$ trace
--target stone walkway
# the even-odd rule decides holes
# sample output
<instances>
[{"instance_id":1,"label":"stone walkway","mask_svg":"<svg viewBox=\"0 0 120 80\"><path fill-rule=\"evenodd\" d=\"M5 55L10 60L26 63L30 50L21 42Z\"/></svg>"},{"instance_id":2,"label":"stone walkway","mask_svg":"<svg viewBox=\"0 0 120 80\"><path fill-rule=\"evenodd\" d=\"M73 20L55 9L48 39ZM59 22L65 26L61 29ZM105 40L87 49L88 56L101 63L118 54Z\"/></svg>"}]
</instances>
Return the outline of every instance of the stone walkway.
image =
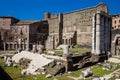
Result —
<instances>
[{"instance_id":1,"label":"stone walkway","mask_svg":"<svg viewBox=\"0 0 120 80\"><path fill-rule=\"evenodd\" d=\"M27 71L31 73L32 74L36 74L36 72L35 71L39 69L43 69L43 66L47 65L52 62L53 62L53 59L49 59L45 57L44 58L44 54L36 54L31 52L25 51L23 51L19 53L14 55L12 58L12 60L16 62L17 63L19 63L20 59L24 58L28 59L32 60L31 61L27 69L26 69L22 71ZM21 71L21 73L22 73L22 72Z\"/></svg>"},{"instance_id":2,"label":"stone walkway","mask_svg":"<svg viewBox=\"0 0 120 80\"><path fill-rule=\"evenodd\" d=\"M82 76L80 73L79 77L68 76L68 78L69 78L76 80L80 80L85 78L83 77Z\"/></svg>"},{"instance_id":3,"label":"stone walkway","mask_svg":"<svg viewBox=\"0 0 120 80\"><path fill-rule=\"evenodd\" d=\"M109 58L108 61L111 62L116 63L120 63L120 59L114 58Z\"/></svg>"},{"instance_id":4,"label":"stone walkway","mask_svg":"<svg viewBox=\"0 0 120 80\"><path fill-rule=\"evenodd\" d=\"M70 78L75 80L79 80L83 78L80 76L81 77L76 77L68 76Z\"/></svg>"},{"instance_id":5,"label":"stone walkway","mask_svg":"<svg viewBox=\"0 0 120 80\"><path fill-rule=\"evenodd\" d=\"M120 69L117 70L109 74L104 76L105 79L107 80L114 76L116 74L120 74Z\"/></svg>"},{"instance_id":6,"label":"stone walkway","mask_svg":"<svg viewBox=\"0 0 120 80\"><path fill-rule=\"evenodd\" d=\"M13 56L15 54L10 54L6 53L8 54L0 54L0 58L1 58L5 56Z\"/></svg>"},{"instance_id":7,"label":"stone walkway","mask_svg":"<svg viewBox=\"0 0 120 80\"><path fill-rule=\"evenodd\" d=\"M104 76L103 78L105 78L105 80L107 80L111 78L116 74L120 74L120 69L117 70L109 74ZM79 80L83 78L81 76L77 77L67 76L70 78L74 79L75 80Z\"/></svg>"}]
</instances>

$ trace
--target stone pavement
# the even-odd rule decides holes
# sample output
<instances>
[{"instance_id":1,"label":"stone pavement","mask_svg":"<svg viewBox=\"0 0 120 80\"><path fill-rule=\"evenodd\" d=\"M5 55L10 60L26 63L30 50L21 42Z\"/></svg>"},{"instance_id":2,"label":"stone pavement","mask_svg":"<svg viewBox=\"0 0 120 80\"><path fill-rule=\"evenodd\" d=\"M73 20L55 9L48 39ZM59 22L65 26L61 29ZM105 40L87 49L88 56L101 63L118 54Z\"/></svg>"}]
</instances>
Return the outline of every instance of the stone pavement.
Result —
<instances>
[{"instance_id":1,"label":"stone pavement","mask_svg":"<svg viewBox=\"0 0 120 80\"><path fill-rule=\"evenodd\" d=\"M120 69L117 70L109 74L104 76L105 79L107 80L114 76L116 74L120 74Z\"/></svg>"},{"instance_id":2,"label":"stone pavement","mask_svg":"<svg viewBox=\"0 0 120 80\"><path fill-rule=\"evenodd\" d=\"M106 75L102 77L106 79L104 80L107 80L111 78L116 74L120 74L120 69L117 70L107 75ZM81 76L77 77L67 76L70 78L74 79L75 80L79 80L83 78Z\"/></svg>"},{"instance_id":3,"label":"stone pavement","mask_svg":"<svg viewBox=\"0 0 120 80\"><path fill-rule=\"evenodd\" d=\"M44 58L44 54L36 54L31 52L25 51L23 51L19 53L14 55L12 58L12 60L16 62L17 63L19 63L19 60L23 58L30 59L31 61L28 68L23 71L28 71L32 74L37 74L34 72L38 69L43 69L43 66L47 65L52 62L53 62L53 59L49 59L45 57Z\"/></svg>"},{"instance_id":4,"label":"stone pavement","mask_svg":"<svg viewBox=\"0 0 120 80\"><path fill-rule=\"evenodd\" d=\"M79 80L83 78L81 76L77 77L67 76L70 78L75 80Z\"/></svg>"},{"instance_id":5,"label":"stone pavement","mask_svg":"<svg viewBox=\"0 0 120 80\"><path fill-rule=\"evenodd\" d=\"M114 58L109 58L108 61L111 62L116 63L120 63L120 59Z\"/></svg>"}]
</instances>

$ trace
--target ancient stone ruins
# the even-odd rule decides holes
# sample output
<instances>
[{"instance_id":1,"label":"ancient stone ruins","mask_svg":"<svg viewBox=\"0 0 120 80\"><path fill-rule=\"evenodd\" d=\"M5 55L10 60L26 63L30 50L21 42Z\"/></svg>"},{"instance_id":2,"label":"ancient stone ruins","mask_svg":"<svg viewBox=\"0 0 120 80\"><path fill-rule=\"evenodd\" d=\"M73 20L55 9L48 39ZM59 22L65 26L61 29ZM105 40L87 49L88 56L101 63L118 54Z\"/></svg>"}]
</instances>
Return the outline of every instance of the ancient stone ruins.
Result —
<instances>
[{"instance_id":1,"label":"ancient stone ruins","mask_svg":"<svg viewBox=\"0 0 120 80\"><path fill-rule=\"evenodd\" d=\"M120 31L118 27L113 27L117 25L112 22L117 19L115 18L120 18L120 15L112 15L110 14L107 6L103 3L99 4L99 5L81 10L73 11L74 12L63 13L57 14L45 13L44 18L44 20L20 20L10 16L1 16L0 19L0 50L8 51L9 50L13 50L17 51L17 54L11 56L13 57L7 57L6 64L9 66L13 65L15 66L18 64L22 64L26 66L27 68L21 71L21 74L27 74L27 75L31 74L35 75L40 73L45 74L47 73L46 77L54 76L61 73L67 72L73 70L74 66L74 64L79 63L79 68L81 68L88 62L92 62L92 63L106 60L107 59L111 56L116 55L120 55L120 48L119 44L120 38ZM75 55L69 51L69 48L73 48L74 45L78 45L83 48L88 48L92 50L81 55ZM83 75L83 76L92 75L91 69L86 71L82 71ZM58 56L57 54L56 56L54 51L58 51L60 50L62 51L62 55ZM46 52L48 53L44 54L44 50L48 51ZM3 57L6 59L6 56Z\"/></svg>"}]
</instances>

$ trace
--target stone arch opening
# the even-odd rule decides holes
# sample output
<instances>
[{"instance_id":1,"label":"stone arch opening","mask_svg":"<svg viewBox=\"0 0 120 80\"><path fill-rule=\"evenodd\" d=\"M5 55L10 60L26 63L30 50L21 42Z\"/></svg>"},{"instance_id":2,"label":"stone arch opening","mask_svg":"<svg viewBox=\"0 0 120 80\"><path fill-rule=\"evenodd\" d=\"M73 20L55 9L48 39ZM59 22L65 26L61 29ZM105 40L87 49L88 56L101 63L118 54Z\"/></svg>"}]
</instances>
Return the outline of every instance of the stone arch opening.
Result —
<instances>
[{"instance_id":1,"label":"stone arch opening","mask_svg":"<svg viewBox=\"0 0 120 80\"><path fill-rule=\"evenodd\" d=\"M120 56L120 35L116 35L113 41L112 42L112 50L111 48L112 53L115 53L112 55L116 56Z\"/></svg>"}]
</instances>

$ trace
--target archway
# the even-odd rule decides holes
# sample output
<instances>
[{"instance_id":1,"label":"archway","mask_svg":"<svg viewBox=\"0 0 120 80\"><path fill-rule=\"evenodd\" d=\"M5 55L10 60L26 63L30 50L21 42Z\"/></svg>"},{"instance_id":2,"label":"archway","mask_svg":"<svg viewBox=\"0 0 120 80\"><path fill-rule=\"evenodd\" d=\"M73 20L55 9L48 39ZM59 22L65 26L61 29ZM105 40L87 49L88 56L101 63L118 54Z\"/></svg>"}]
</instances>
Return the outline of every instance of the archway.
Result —
<instances>
[{"instance_id":1,"label":"archway","mask_svg":"<svg viewBox=\"0 0 120 80\"><path fill-rule=\"evenodd\" d=\"M116 56L120 56L120 35L118 33L118 36L117 34L112 42L112 46L111 49L112 55Z\"/></svg>"}]
</instances>

